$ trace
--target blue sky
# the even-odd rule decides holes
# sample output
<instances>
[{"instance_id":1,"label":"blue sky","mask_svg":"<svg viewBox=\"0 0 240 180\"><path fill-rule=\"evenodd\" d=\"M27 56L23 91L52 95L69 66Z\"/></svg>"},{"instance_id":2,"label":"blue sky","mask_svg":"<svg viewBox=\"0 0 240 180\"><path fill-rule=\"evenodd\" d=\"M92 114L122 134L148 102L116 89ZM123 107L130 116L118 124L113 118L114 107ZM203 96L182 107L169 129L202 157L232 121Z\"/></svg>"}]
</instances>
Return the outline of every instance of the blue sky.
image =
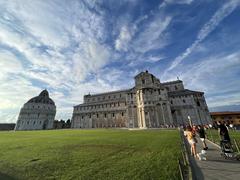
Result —
<instances>
[{"instance_id":1,"label":"blue sky","mask_svg":"<svg viewBox=\"0 0 240 180\"><path fill-rule=\"evenodd\" d=\"M186 88L194 90L204 91L207 102L211 110L240 110L240 20L240 0L149 0L93 1L60 0L42 1L38 0L10 1L0 0L0 122L15 122L21 107L28 99L39 94L41 90L47 88L57 107L57 118L71 118L72 106L81 103L84 94L104 92L114 90L129 88L134 85L133 77L139 72L147 69L163 81L174 80L178 77L183 80Z\"/></svg>"}]
</instances>

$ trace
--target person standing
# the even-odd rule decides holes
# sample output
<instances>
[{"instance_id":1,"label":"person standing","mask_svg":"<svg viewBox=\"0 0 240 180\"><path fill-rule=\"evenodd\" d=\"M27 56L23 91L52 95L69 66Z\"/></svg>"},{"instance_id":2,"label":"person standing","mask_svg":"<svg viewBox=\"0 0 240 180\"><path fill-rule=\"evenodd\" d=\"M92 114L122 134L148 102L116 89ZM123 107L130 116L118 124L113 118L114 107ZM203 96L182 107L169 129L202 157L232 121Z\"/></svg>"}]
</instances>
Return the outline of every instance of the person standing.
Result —
<instances>
[{"instance_id":1,"label":"person standing","mask_svg":"<svg viewBox=\"0 0 240 180\"><path fill-rule=\"evenodd\" d=\"M186 131L184 133L185 137L186 136L189 143L191 147L191 153L195 158L199 158L197 157L196 146L196 142L197 144L196 139L194 136L193 130L191 126L187 126Z\"/></svg>"},{"instance_id":2,"label":"person standing","mask_svg":"<svg viewBox=\"0 0 240 180\"><path fill-rule=\"evenodd\" d=\"M221 140L224 141L222 140L229 141L230 143L230 138L227 127L226 128L225 124L220 121L217 122L218 126L218 130Z\"/></svg>"},{"instance_id":3,"label":"person standing","mask_svg":"<svg viewBox=\"0 0 240 180\"><path fill-rule=\"evenodd\" d=\"M206 150L208 149L207 144L206 146L205 137L206 139L205 135L206 135L203 125L202 125L198 127L198 132L201 142L202 140L203 145L203 149Z\"/></svg>"}]
</instances>

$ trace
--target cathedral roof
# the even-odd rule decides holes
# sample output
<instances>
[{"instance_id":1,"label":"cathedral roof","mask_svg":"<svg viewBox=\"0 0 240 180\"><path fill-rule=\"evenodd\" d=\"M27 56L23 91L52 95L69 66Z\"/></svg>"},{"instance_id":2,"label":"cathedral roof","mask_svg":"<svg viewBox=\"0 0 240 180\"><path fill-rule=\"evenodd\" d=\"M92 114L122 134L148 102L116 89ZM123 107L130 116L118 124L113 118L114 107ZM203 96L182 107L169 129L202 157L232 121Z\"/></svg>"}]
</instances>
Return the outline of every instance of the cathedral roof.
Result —
<instances>
[{"instance_id":1,"label":"cathedral roof","mask_svg":"<svg viewBox=\"0 0 240 180\"><path fill-rule=\"evenodd\" d=\"M39 96L34 97L30 99L27 103L37 103L50 104L55 105L54 101L49 97L49 94L47 90L46 89L42 91L39 95Z\"/></svg>"},{"instance_id":2,"label":"cathedral roof","mask_svg":"<svg viewBox=\"0 0 240 180\"><path fill-rule=\"evenodd\" d=\"M172 84L181 83L183 81L181 80L177 80L173 81L163 82L162 85L168 85Z\"/></svg>"},{"instance_id":3,"label":"cathedral roof","mask_svg":"<svg viewBox=\"0 0 240 180\"><path fill-rule=\"evenodd\" d=\"M198 91L194 91L186 89L178 91L176 91L168 92L168 95L171 96L181 96L185 95L200 94L205 94L202 92Z\"/></svg>"}]
</instances>

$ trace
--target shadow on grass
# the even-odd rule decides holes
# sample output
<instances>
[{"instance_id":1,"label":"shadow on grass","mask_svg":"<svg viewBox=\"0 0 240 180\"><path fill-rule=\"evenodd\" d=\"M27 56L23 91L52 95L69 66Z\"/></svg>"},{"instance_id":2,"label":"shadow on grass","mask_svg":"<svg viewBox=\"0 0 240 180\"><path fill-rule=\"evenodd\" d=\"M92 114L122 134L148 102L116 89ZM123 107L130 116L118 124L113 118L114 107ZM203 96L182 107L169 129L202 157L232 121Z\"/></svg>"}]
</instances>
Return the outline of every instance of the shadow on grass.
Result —
<instances>
[{"instance_id":1,"label":"shadow on grass","mask_svg":"<svg viewBox=\"0 0 240 180\"><path fill-rule=\"evenodd\" d=\"M1 172L0 173L0 179L3 180L16 180L16 178L14 177L12 177L8 175Z\"/></svg>"}]
</instances>

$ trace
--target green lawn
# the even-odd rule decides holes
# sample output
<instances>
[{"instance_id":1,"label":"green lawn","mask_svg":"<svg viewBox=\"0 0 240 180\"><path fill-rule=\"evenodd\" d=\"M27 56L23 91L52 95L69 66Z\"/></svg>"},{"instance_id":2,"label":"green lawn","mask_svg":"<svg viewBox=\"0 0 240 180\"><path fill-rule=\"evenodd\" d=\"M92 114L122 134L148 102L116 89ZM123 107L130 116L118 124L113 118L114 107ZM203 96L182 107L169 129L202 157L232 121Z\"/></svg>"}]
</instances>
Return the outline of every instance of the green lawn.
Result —
<instances>
[{"instance_id":1,"label":"green lawn","mask_svg":"<svg viewBox=\"0 0 240 180\"><path fill-rule=\"evenodd\" d=\"M8 178L17 179L91 179L167 179L180 179L177 160L181 157L180 141L179 132L176 130L143 130L139 131L117 130L102 130L62 130L40 131L0 132L0 179Z\"/></svg>"}]
</instances>

